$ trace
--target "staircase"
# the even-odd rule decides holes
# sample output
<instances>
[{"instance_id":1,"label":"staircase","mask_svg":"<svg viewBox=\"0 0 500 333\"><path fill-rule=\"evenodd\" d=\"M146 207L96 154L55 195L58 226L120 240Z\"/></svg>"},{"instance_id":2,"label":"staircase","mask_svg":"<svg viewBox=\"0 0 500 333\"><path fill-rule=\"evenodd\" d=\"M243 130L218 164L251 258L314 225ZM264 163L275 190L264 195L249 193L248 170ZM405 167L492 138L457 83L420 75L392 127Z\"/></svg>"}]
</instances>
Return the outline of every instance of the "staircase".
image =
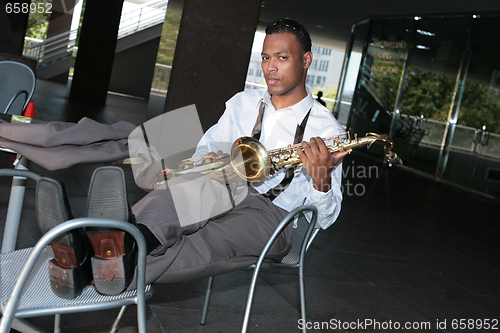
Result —
<instances>
[{"instance_id":1,"label":"staircase","mask_svg":"<svg viewBox=\"0 0 500 333\"><path fill-rule=\"evenodd\" d=\"M27 37L25 37L25 43L23 51L23 56L37 60L37 70L36 77L43 79L48 79L67 72L71 66L73 58L76 54L78 49L75 45L78 29L75 29L43 40L39 40ZM119 52L135 46L151 39L161 36L163 21L164 23L168 0L153 0L143 4L138 8L132 11L122 13L118 34L117 46L115 52Z\"/></svg>"}]
</instances>

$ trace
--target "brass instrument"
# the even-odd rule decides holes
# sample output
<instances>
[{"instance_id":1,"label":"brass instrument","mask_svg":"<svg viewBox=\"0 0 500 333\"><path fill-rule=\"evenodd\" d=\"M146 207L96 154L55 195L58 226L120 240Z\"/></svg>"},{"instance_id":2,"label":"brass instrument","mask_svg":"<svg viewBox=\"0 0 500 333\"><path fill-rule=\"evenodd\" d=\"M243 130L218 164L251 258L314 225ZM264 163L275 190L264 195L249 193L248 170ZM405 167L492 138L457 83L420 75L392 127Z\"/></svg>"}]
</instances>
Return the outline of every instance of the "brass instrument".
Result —
<instances>
[{"instance_id":1,"label":"brass instrument","mask_svg":"<svg viewBox=\"0 0 500 333\"><path fill-rule=\"evenodd\" d=\"M164 169L155 182L155 187L167 180L172 179L188 172L199 172L203 174L208 174L216 171L228 169L235 172L240 178L249 182L258 182L282 169L294 167L302 167L302 163L296 150L302 144L288 145L287 147L267 151L263 145L257 140L251 137L241 137L234 142L229 155L219 158L213 152L203 156L201 159L201 164L196 165L195 161L201 157L186 159L182 161L178 170ZM344 151L350 152L354 149L364 147L370 148L375 142L384 145L384 152L390 163L397 163L402 164L400 158L391 150L394 144L391 138L386 134L367 133L365 137L358 138L356 133L354 139L350 138L349 131L332 137L323 138L324 141L328 141L333 140L333 143L327 147L331 154ZM346 137L345 141L341 141L342 136Z\"/></svg>"}]
</instances>

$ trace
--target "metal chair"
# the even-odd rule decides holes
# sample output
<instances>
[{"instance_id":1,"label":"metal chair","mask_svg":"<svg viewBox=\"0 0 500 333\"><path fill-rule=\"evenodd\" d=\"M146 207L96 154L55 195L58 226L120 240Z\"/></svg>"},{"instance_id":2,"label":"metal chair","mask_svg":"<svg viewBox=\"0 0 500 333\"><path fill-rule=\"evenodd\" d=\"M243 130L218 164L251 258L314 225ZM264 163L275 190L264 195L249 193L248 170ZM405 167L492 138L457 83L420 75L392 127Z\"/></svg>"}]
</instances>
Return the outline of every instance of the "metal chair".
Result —
<instances>
[{"instance_id":1,"label":"metal chair","mask_svg":"<svg viewBox=\"0 0 500 333\"><path fill-rule=\"evenodd\" d=\"M142 235L134 225L117 220L97 218L78 218L63 223L50 230L38 241L34 247L0 254L0 291L2 310L3 314L0 323L0 333L7 333L14 319L56 314L92 311L121 307L131 304L137 304L138 331L146 333L146 299L152 296L152 286L145 286L146 243ZM132 291L127 291L115 296L107 296L99 294L93 287L87 286L80 295L73 299L67 300L57 297L51 290L48 272L48 262L52 255L52 248L48 246L50 242L62 234L70 230L83 227L100 227L120 229L132 235L138 244L137 289ZM11 176L26 177L38 181L42 178L33 172L23 170L1 169L0 176ZM111 331L116 331L117 320ZM59 331L56 319L55 332Z\"/></svg>"},{"instance_id":2,"label":"metal chair","mask_svg":"<svg viewBox=\"0 0 500 333\"><path fill-rule=\"evenodd\" d=\"M16 115L23 115L26 108L33 95L35 87L35 76L32 70L27 66L21 63L13 61L0 61L0 76L3 80L0 80L0 113Z\"/></svg>"},{"instance_id":3,"label":"metal chair","mask_svg":"<svg viewBox=\"0 0 500 333\"><path fill-rule=\"evenodd\" d=\"M310 245L316 236L320 229L316 226L317 214L317 209L313 206L302 206L293 210L282 220L266 243L260 255L256 264L248 267L253 270L253 274L248 295L242 330L243 333L247 332L250 315L253 302L254 293L259 272L263 269L267 270L288 269L299 268L299 284L300 292L301 314L303 321L306 322L306 307L304 277L304 263L305 255ZM264 263L267 254L276 239L289 223L293 222L297 217L297 227L292 230L292 247L289 253L284 257L280 263ZM205 324L214 277L210 277L208 283L202 315L201 324ZM312 217L310 223L305 219L304 212L312 212ZM303 332L308 332L304 324Z\"/></svg>"}]
</instances>

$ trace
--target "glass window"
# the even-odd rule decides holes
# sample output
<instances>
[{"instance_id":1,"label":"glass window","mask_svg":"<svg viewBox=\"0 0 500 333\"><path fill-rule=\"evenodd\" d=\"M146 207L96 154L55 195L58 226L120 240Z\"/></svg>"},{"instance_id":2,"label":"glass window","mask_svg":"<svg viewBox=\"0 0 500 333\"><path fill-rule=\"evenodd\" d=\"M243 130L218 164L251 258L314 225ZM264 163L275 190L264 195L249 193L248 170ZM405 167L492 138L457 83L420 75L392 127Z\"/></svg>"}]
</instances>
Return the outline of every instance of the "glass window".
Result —
<instances>
[{"instance_id":1,"label":"glass window","mask_svg":"<svg viewBox=\"0 0 500 333\"><path fill-rule=\"evenodd\" d=\"M403 96L400 119L398 123L398 138L405 139L400 142L401 149L405 149L407 165L430 174L435 175L450 110L453 100L459 68L462 61L472 17L423 17L417 25L409 67L407 81Z\"/></svg>"},{"instance_id":2,"label":"glass window","mask_svg":"<svg viewBox=\"0 0 500 333\"><path fill-rule=\"evenodd\" d=\"M500 32L498 28L500 24L500 17L489 17L482 15L477 21L475 37L472 46L472 53L459 110L456 128L451 145L451 149L445 174L445 178L451 181L500 198L500 178L492 176L500 171Z\"/></svg>"},{"instance_id":3,"label":"glass window","mask_svg":"<svg viewBox=\"0 0 500 333\"><path fill-rule=\"evenodd\" d=\"M324 87L326 77L320 76L318 76L316 80L316 85L322 87Z\"/></svg>"}]
</instances>

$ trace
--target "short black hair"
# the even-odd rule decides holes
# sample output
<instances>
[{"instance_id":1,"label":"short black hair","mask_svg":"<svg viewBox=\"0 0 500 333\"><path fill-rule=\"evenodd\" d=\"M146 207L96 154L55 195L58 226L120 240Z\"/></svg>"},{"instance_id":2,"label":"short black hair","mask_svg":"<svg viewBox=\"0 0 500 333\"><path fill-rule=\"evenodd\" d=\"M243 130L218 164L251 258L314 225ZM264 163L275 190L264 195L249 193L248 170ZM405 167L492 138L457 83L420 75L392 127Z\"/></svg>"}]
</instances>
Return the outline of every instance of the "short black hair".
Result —
<instances>
[{"instance_id":1,"label":"short black hair","mask_svg":"<svg viewBox=\"0 0 500 333\"><path fill-rule=\"evenodd\" d=\"M281 18L275 20L269 24L265 31L266 35L269 35L277 33L282 33L287 32L295 35L304 53L310 51L311 51L312 45L311 39L309 34L305 27L297 21L287 18Z\"/></svg>"}]
</instances>

